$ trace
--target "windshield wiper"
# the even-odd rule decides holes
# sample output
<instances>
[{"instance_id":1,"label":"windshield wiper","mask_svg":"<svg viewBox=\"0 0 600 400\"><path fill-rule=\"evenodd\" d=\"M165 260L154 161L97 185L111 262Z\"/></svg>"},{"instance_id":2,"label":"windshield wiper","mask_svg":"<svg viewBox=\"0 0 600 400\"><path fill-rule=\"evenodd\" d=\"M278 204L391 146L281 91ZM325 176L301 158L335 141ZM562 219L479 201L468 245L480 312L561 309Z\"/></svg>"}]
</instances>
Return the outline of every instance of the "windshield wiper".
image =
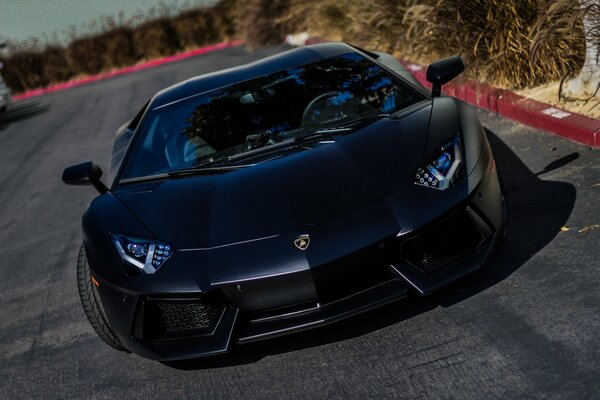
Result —
<instances>
[{"instance_id":1,"label":"windshield wiper","mask_svg":"<svg viewBox=\"0 0 600 400\"><path fill-rule=\"evenodd\" d=\"M380 119L385 118L391 115L387 113L378 113L376 114L372 114L361 118L355 119L346 123L337 126L327 127L312 132L308 135L319 133L323 133L345 131L349 131L361 126L368 124Z\"/></svg>"},{"instance_id":2,"label":"windshield wiper","mask_svg":"<svg viewBox=\"0 0 600 400\"><path fill-rule=\"evenodd\" d=\"M358 127L382 118L389 117L389 113L378 113L359 118L338 126L324 128L310 132L301 136L262 146L236 154L217 159L197 167L171 172L168 176L180 176L192 174L203 174L222 173L231 170L255 165L256 164L236 165L230 165L226 164L213 167L208 167L211 165L250 158L279 150L295 147L303 143L317 139L332 133L350 131Z\"/></svg>"},{"instance_id":3,"label":"windshield wiper","mask_svg":"<svg viewBox=\"0 0 600 400\"><path fill-rule=\"evenodd\" d=\"M233 165L213 167L200 167L190 168L173 171L138 177L125 179L121 179L119 183L123 184L136 183L148 181L164 179L175 177L180 177L198 175L211 175L229 172L234 170L252 166L256 164L246 164L242 165Z\"/></svg>"},{"instance_id":4,"label":"windshield wiper","mask_svg":"<svg viewBox=\"0 0 600 400\"><path fill-rule=\"evenodd\" d=\"M314 140L333 133L349 131L379 119L388 117L391 115L387 113L377 113L353 120L338 126L328 127L309 132L301 136L289 139L269 145L258 147L254 149L230 156L226 158L227 161L244 159L278 150L285 149L292 147L296 147L301 144Z\"/></svg>"},{"instance_id":5,"label":"windshield wiper","mask_svg":"<svg viewBox=\"0 0 600 400\"><path fill-rule=\"evenodd\" d=\"M229 165L209 167L203 166L196 167L167 172L166 175L170 177L176 177L192 175L207 175L223 173L228 172L239 169L244 168L251 167L257 164L244 164L242 165Z\"/></svg>"},{"instance_id":6,"label":"windshield wiper","mask_svg":"<svg viewBox=\"0 0 600 400\"><path fill-rule=\"evenodd\" d=\"M334 133L345 132L349 132L354 130L359 127L361 127L380 119L385 118L390 116L390 114L384 113L379 113L377 114L372 114L365 117L359 118L337 126L326 127L310 132L295 139L297 143L298 142L305 142L310 141L324 137Z\"/></svg>"},{"instance_id":7,"label":"windshield wiper","mask_svg":"<svg viewBox=\"0 0 600 400\"><path fill-rule=\"evenodd\" d=\"M240 153L232 155L226 158L227 161L243 159L249 157L250 157L282 148L288 147L295 143L295 139L288 139L283 141L259 147Z\"/></svg>"}]
</instances>

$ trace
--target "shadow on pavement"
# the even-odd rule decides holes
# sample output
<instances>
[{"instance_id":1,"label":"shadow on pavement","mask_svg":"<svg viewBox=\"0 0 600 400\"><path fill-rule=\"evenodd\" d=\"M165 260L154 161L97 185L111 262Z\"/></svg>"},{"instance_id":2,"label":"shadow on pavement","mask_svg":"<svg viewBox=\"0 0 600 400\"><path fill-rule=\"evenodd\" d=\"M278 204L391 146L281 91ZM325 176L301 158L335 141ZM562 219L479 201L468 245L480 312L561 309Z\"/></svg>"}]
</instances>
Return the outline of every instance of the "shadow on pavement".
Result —
<instances>
[{"instance_id":1,"label":"shadow on pavement","mask_svg":"<svg viewBox=\"0 0 600 400\"><path fill-rule=\"evenodd\" d=\"M2 130L11 123L46 111L49 106L39 101L30 100L28 101L21 101L16 103L7 110L1 113L0 114L0 131Z\"/></svg>"},{"instance_id":2,"label":"shadow on pavement","mask_svg":"<svg viewBox=\"0 0 600 400\"><path fill-rule=\"evenodd\" d=\"M503 175L508 203L509 221L509 233L506 243L500 246L495 254L484 268L468 277L426 297L410 296L402 301L402 307L397 303L321 328L252 344L233 349L229 354L215 357L164 363L171 367L185 370L214 368L253 363L268 355L284 353L357 337L400 322L440 306L447 307L460 302L483 291L507 278L553 239L570 216L574 206L576 195L576 188L569 183L540 180L537 176L565 166L579 157L577 152L548 164L542 171L533 172L494 134L488 131L488 137L494 152L497 164Z\"/></svg>"}]
</instances>

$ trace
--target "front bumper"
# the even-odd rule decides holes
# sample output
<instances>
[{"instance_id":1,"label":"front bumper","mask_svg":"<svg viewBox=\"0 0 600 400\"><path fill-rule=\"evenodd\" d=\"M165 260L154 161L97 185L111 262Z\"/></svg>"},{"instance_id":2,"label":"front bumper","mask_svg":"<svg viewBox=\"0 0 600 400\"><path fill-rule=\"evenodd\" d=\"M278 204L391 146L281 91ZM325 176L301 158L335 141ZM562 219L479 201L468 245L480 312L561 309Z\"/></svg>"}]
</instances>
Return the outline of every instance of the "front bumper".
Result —
<instances>
[{"instance_id":1,"label":"front bumper","mask_svg":"<svg viewBox=\"0 0 600 400\"><path fill-rule=\"evenodd\" d=\"M503 236L505 221L505 205L494 162L490 159L482 180L476 185L467 198L433 220L414 229L389 236L349 254L304 270L254 279L213 284L212 289L204 292L152 293L131 292L102 281L99 290L113 331L127 349L144 357L162 361L201 357L227 352L233 346L322 326L404 298L411 289L421 295L426 295L478 269L484 264ZM251 301L241 300L246 292L262 294Z\"/></svg>"}]
</instances>

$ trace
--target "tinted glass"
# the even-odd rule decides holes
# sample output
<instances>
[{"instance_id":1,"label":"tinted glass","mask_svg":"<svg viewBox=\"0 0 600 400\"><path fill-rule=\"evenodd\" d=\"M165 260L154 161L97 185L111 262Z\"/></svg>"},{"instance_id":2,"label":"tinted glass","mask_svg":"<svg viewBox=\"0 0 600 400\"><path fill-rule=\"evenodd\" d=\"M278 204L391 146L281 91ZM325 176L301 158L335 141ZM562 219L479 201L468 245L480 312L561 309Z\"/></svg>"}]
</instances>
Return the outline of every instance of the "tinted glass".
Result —
<instances>
[{"instance_id":1,"label":"tinted glass","mask_svg":"<svg viewBox=\"0 0 600 400\"><path fill-rule=\"evenodd\" d=\"M346 124L373 114L392 113L421 100L420 96L382 68L354 52L322 61L274 73L208 92L152 110L144 121L134 148L126 163L121 179L134 178L211 164L226 165L228 157L302 136L320 129Z\"/></svg>"}]
</instances>

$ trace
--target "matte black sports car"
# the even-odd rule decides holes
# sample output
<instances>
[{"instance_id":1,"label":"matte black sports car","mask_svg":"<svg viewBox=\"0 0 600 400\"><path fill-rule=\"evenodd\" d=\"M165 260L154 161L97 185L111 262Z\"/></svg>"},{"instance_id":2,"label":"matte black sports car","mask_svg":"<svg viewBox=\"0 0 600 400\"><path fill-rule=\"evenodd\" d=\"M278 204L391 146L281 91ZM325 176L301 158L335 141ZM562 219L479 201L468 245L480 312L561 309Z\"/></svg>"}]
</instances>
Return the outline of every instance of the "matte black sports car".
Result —
<instances>
[{"instance_id":1,"label":"matte black sports car","mask_svg":"<svg viewBox=\"0 0 600 400\"><path fill-rule=\"evenodd\" d=\"M492 153L475 109L454 98L440 96L440 86L464 71L462 59L454 57L432 64L426 73L433 86L432 95L397 61L389 54L368 52L339 42L294 49L254 63L194 78L157 93L137 116L119 130L113 148L110 189L99 179L103 172L92 161L65 169L62 180L69 184L91 184L100 192L83 215L83 241L77 266L79 290L85 311L97 334L112 347L162 361L224 353L233 346L324 325L405 297L410 290L425 295L481 267L503 237L506 218L504 194Z\"/></svg>"}]
</instances>

